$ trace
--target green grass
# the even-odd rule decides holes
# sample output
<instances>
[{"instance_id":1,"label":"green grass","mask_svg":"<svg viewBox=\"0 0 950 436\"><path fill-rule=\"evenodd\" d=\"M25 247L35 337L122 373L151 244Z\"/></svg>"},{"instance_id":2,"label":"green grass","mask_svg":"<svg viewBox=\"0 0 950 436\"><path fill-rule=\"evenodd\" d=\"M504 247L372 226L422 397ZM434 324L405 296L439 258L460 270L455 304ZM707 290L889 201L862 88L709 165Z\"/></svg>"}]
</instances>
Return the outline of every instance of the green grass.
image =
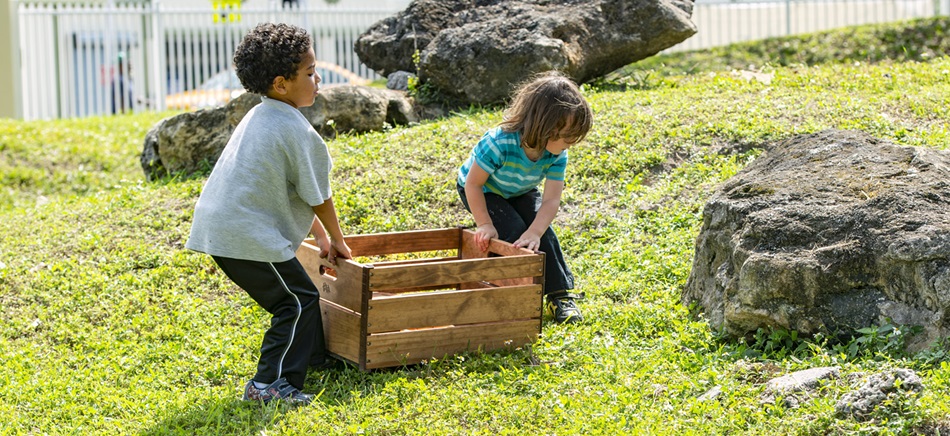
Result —
<instances>
[{"instance_id":1,"label":"green grass","mask_svg":"<svg viewBox=\"0 0 950 436\"><path fill-rule=\"evenodd\" d=\"M613 78L638 79L651 70L661 75L680 74L717 70L723 71L749 69L753 70L802 65L817 65L833 63L865 63L925 61L944 55L950 44L950 22L944 16L884 24L857 26L802 35L769 38L764 40L752 41L704 50L681 52L648 58L623 68L614 73Z\"/></svg>"},{"instance_id":2,"label":"green grass","mask_svg":"<svg viewBox=\"0 0 950 436\"><path fill-rule=\"evenodd\" d=\"M555 223L584 299L585 324L560 326L545 319L543 338L532 347L506 352L464 354L410 367L364 373L348 365L309 375L306 390L320 395L315 403L302 409L241 403L240 387L254 373L260 338L269 316L219 272L209 257L182 249L204 177L176 178L147 184L138 163L145 131L167 113L44 122L0 121L0 356L0 434L361 434L384 435L423 434L930 434L950 421L950 369L941 348L911 357L894 348L907 334L881 328L842 345L820 338L796 338L792 332L760 332L744 341L721 339L681 304L680 293L689 273L704 202L714 188L756 157L764 143L828 128L859 129L899 144L945 149L950 125L950 58L936 56L919 60L774 66L771 84L745 80L727 70L671 64L676 58L659 57L654 64L696 75L657 71L647 86L635 90L621 73L596 87L585 86L597 120L586 142L574 148L562 210ZM459 112L448 119L331 140L335 202L346 234L446 227L472 223L454 194L454 171L480 135L501 118L497 108ZM926 382L924 394L889 403L868 423L834 418L834 402L850 388L845 378L827 384L818 396L795 409L759 404L765 381L791 371L826 365L839 365L846 376L900 366L916 369ZM699 401L699 397L716 385L724 391L716 401Z\"/></svg>"}]
</instances>

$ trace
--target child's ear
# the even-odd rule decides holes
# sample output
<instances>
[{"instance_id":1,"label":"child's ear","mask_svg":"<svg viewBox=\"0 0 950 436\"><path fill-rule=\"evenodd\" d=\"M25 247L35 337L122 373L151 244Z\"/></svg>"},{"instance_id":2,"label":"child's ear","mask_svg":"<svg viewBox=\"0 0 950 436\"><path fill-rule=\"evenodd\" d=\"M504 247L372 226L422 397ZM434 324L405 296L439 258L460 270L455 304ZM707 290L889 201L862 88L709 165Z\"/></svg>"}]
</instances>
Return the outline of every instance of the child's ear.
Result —
<instances>
[{"instance_id":1,"label":"child's ear","mask_svg":"<svg viewBox=\"0 0 950 436\"><path fill-rule=\"evenodd\" d=\"M278 76L274 78L271 86L274 91L279 94L284 94L287 92L286 87L286 83L287 85L286 79L282 76Z\"/></svg>"}]
</instances>

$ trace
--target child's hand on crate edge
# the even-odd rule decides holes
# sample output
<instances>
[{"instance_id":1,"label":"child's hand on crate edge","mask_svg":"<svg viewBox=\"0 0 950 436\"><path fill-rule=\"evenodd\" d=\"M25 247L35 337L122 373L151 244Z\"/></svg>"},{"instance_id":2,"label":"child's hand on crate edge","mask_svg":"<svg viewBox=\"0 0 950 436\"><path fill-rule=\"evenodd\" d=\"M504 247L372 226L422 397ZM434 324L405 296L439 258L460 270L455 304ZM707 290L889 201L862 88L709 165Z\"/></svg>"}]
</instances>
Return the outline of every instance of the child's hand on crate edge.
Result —
<instances>
[{"instance_id":1,"label":"child's hand on crate edge","mask_svg":"<svg viewBox=\"0 0 950 436\"><path fill-rule=\"evenodd\" d=\"M330 240L329 242L330 248L326 251L321 250L321 257L325 253L328 260L331 264L336 265L337 258L343 258L348 259L352 258L351 250L347 245L344 240Z\"/></svg>"},{"instance_id":2,"label":"child's hand on crate edge","mask_svg":"<svg viewBox=\"0 0 950 436\"><path fill-rule=\"evenodd\" d=\"M498 238L498 233L493 224L491 223L487 223L478 226L475 231L474 240L479 249L483 252L488 250L491 238Z\"/></svg>"}]
</instances>

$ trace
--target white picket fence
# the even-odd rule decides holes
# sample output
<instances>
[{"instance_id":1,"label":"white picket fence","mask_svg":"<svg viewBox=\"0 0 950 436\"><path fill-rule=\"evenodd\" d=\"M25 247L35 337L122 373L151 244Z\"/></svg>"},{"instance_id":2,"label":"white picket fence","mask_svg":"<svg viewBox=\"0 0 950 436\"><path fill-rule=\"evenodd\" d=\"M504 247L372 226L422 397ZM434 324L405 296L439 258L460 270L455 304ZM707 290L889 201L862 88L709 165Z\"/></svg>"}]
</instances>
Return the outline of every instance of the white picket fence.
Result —
<instances>
[{"instance_id":1,"label":"white picket fence","mask_svg":"<svg viewBox=\"0 0 950 436\"><path fill-rule=\"evenodd\" d=\"M299 25L312 33L317 59L337 65L369 80L378 79L377 74L361 63L353 50L353 44L362 32L378 21L397 12L390 10L348 10L329 7L283 8L275 2L267 8L224 9L209 7L198 9L165 8L158 2L126 5L106 4L47 3L34 0L19 0L16 7L21 57L22 113L26 120L77 117L115 113L123 110L122 99L112 95L124 87L134 96L129 103L133 111L166 109L166 96L196 89L215 74L228 69L234 48L246 32L260 21L279 21ZM947 8L931 0L697 0L692 19L699 29L698 34L670 50L691 50L768 37L810 32L849 25L895 21L936 15Z\"/></svg>"}]
</instances>

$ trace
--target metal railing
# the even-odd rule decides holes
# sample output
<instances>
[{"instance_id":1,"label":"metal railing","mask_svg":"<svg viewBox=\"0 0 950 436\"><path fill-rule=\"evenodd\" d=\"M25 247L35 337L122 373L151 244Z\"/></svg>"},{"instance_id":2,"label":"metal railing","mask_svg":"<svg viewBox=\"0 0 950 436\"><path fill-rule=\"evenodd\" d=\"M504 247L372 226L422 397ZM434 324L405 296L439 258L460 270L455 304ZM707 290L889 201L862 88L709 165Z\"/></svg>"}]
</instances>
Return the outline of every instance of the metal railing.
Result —
<instances>
[{"instance_id":1,"label":"metal railing","mask_svg":"<svg viewBox=\"0 0 950 436\"><path fill-rule=\"evenodd\" d=\"M200 107L202 97L212 102L229 99L229 91L241 89L229 74L231 54L243 35L261 21L280 21L299 25L313 34L316 59L344 68L369 81L380 78L359 60L352 47L358 36L376 22L397 12L380 10L350 10L325 7L284 8L275 2L270 8L250 9L211 7L200 9L165 8L159 2L126 5L108 4L42 3L26 0L17 2L21 71L22 112L24 119L70 118L130 111L159 110L175 105ZM667 51L692 50L769 37L804 33L851 25L887 22L938 15L950 0L697 0L692 17L699 30L695 36ZM210 80L224 81L215 89L201 89ZM332 83L335 76L328 73L325 82Z\"/></svg>"}]
</instances>

